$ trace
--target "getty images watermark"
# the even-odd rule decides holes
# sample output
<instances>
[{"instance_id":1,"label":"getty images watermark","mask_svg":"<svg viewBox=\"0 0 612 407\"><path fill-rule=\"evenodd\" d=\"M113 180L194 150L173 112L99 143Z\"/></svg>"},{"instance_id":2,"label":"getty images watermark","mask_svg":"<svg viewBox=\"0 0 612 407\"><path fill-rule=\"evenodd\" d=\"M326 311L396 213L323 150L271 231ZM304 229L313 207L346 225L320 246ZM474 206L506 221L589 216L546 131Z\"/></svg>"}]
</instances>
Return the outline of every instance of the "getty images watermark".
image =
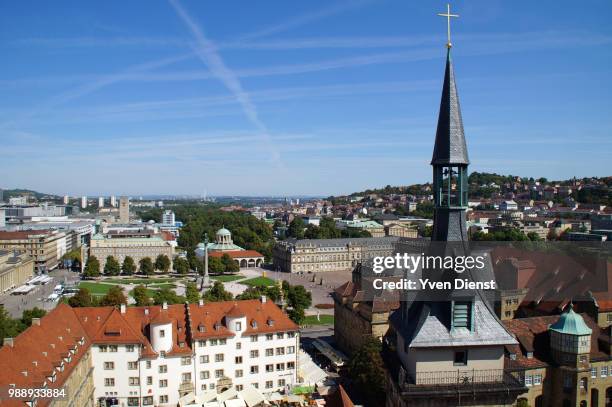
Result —
<instances>
[{"instance_id":1,"label":"getty images watermark","mask_svg":"<svg viewBox=\"0 0 612 407\"><path fill-rule=\"evenodd\" d=\"M459 275L468 270L482 270L487 266L486 259L487 255L469 256L446 256L418 254L398 253L393 256L379 256L373 258L372 270L375 274L379 275L388 270L400 271L402 275L415 274L417 270L423 271L422 275L418 278L413 279L407 278L393 279L377 278L372 281L373 288L377 290L458 290L466 289L493 290L497 288L495 280L481 281L475 281L465 278L456 278L451 281L437 281L423 276L427 270L436 271L453 271Z\"/></svg>"}]
</instances>

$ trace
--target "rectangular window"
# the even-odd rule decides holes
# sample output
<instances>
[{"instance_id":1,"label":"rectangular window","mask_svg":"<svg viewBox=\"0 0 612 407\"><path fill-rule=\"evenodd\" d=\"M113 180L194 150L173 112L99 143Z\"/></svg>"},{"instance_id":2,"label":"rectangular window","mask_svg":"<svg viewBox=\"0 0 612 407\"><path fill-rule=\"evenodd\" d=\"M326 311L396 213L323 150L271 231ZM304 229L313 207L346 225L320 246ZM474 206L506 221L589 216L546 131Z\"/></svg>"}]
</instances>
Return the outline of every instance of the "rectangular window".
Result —
<instances>
[{"instance_id":1,"label":"rectangular window","mask_svg":"<svg viewBox=\"0 0 612 407\"><path fill-rule=\"evenodd\" d=\"M206 345L206 341L204 340L198 340L198 347L205 347Z\"/></svg>"},{"instance_id":2,"label":"rectangular window","mask_svg":"<svg viewBox=\"0 0 612 407\"><path fill-rule=\"evenodd\" d=\"M288 370L292 370L295 369L295 362L288 362L287 364L287 368Z\"/></svg>"},{"instance_id":3,"label":"rectangular window","mask_svg":"<svg viewBox=\"0 0 612 407\"><path fill-rule=\"evenodd\" d=\"M288 338L294 338L295 336L295 332L288 332L287 334Z\"/></svg>"},{"instance_id":4,"label":"rectangular window","mask_svg":"<svg viewBox=\"0 0 612 407\"><path fill-rule=\"evenodd\" d=\"M114 386L115 384L114 378L105 378L105 386L110 387Z\"/></svg>"},{"instance_id":5,"label":"rectangular window","mask_svg":"<svg viewBox=\"0 0 612 407\"><path fill-rule=\"evenodd\" d=\"M103 353L108 351L108 347L105 345L100 345L99 347L99 351Z\"/></svg>"},{"instance_id":6,"label":"rectangular window","mask_svg":"<svg viewBox=\"0 0 612 407\"><path fill-rule=\"evenodd\" d=\"M235 329L236 331L240 331L242 330L241 326L242 328L241 322L236 322L235 325Z\"/></svg>"},{"instance_id":7,"label":"rectangular window","mask_svg":"<svg viewBox=\"0 0 612 407\"><path fill-rule=\"evenodd\" d=\"M277 339L284 339L284 333L278 333L277 335Z\"/></svg>"},{"instance_id":8,"label":"rectangular window","mask_svg":"<svg viewBox=\"0 0 612 407\"><path fill-rule=\"evenodd\" d=\"M128 397L127 402L127 406L130 407L135 407L139 406L139 398L137 397Z\"/></svg>"},{"instance_id":9,"label":"rectangular window","mask_svg":"<svg viewBox=\"0 0 612 407\"><path fill-rule=\"evenodd\" d=\"M223 362L224 360L224 354L216 354L215 357L215 362Z\"/></svg>"},{"instance_id":10,"label":"rectangular window","mask_svg":"<svg viewBox=\"0 0 612 407\"><path fill-rule=\"evenodd\" d=\"M239 350L241 349L241 342L237 342L236 345L236 349Z\"/></svg>"},{"instance_id":11,"label":"rectangular window","mask_svg":"<svg viewBox=\"0 0 612 407\"><path fill-rule=\"evenodd\" d=\"M266 381L265 386L266 390L267 389L273 388L273 381Z\"/></svg>"},{"instance_id":12,"label":"rectangular window","mask_svg":"<svg viewBox=\"0 0 612 407\"><path fill-rule=\"evenodd\" d=\"M541 385L542 383L542 374L535 374L533 377L533 384L536 385Z\"/></svg>"},{"instance_id":13,"label":"rectangular window","mask_svg":"<svg viewBox=\"0 0 612 407\"><path fill-rule=\"evenodd\" d=\"M278 386L280 387L284 387L286 382L285 379L279 379L278 382Z\"/></svg>"},{"instance_id":14,"label":"rectangular window","mask_svg":"<svg viewBox=\"0 0 612 407\"><path fill-rule=\"evenodd\" d=\"M533 377L530 375L526 375L525 378L525 386L529 387L532 386L533 382Z\"/></svg>"},{"instance_id":15,"label":"rectangular window","mask_svg":"<svg viewBox=\"0 0 612 407\"><path fill-rule=\"evenodd\" d=\"M276 349L276 355L284 355L285 353L285 348L283 347L279 347L277 348Z\"/></svg>"},{"instance_id":16,"label":"rectangular window","mask_svg":"<svg viewBox=\"0 0 612 407\"><path fill-rule=\"evenodd\" d=\"M110 345L109 347L109 351L112 352L117 352L118 350L118 346L116 345Z\"/></svg>"},{"instance_id":17,"label":"rectangular window","mask_svg":"<svg viewBox=\"0 0 612 407\"><path fill-rule=\"evenodd\" d=\"M210 341L210 345L212 346L216 346L218 344L218 340L216 339L211 339Z\"/></svg>"},{"instance_id":18,"label":"rectangular window","mask_svg":"<svg viewBox=\"0 0 612 407\"><path fill-rule=\"evenodd\" d=\"M159 368L159 373L167 373L167 365L160 365Z\"/></svg>"},{"instance_id":19,"label":"rectangular window","mask_svg":"<svg viewBox=\"0 0 612 407\"><path fill-rule=\"evenodd\" d=\"M243 377L243 370L240 369L235 371L235 377L238 378Z\"/></svg>"},{"instance_id":20,"label":"rectangular window","mask_svg":"<svg viewBox=\"0 0 612 407\"><path fill-rule=\"evenodd\" d=\"M160 388L164 388L168 386L168 382L167 379L163 379L159 380L159 386Z\"/></svg>"},{"instance_id":21,"label":"rectangular window","mask_svg":"<svg viewBox=\"0 0 612 407\"><path fill-rule=\"evenodd\" d=\"M135 348L134 345L126 345L126 352L134 352Z\"/></svg>"},{"instance_id":22,"label":"rectangular window","mask_svg":"<svg viewBox=\"0 0 612 407\"><path fill-rule=\"evenodd\" d=\"M181 382L183 383L187 383L191 382L191 373L182 373L181 378Z\"/></svg>"},{"instance_id":23,"label":"rectangular window","mask_svg":"<svg viewBox=\"0 0 612 407\"><path fill-rule=\"evenodd\" d=\"M564 377L564 388L568 389L573 387L573 383L572 376L568 374L567 373Z\"/></svg>"},{"instance_id":24,"label":"rectangular window","mask_svg":"<svg viewBox=\"0 0 612 407\"><path fill-rule=\"evenodd\" d=\"M256 335L252 335L250 338L251 342L257 342L258 340L258 336Z\"/></svg>"},{"instance_id":25,"label":"rectangular window","mask_svg":"<svg viewBox=\"0 0 612 407\"><path fill-rule=\"evenodd\" d=\"M258 383L253 383L251 384L254 388L258 389Z\"/></svg>"},{"instance_id":26,"label":"rectangular window","mask_svg":"<svg viewBox=\"0 0 612 407\"><path fill-rule=\"evenodd\" d=\"M250 352L250 356L251 358L255 358L259 357L259 353L258 350L251 350Z\"/></svg>"},{"instance_id":27,"label":"rectangular window","mask_svg":"<svg viewBox=\"0 0 612 407\"><path fill-rule=\"evenodd\" d=\"M273 340L273 334L266 334L266 340Z\"/></svg>"},{"instance_id":28,"label":"rectangular window","mask_svg":"<svg viewBox=\"0 0 612 407\"><path fill-rule=\"evenodd\" d=\"M287 348L287 354L294 354L295 352L295 348L294 346L290 346L288 347Z\"/></svg>"},{"instance_id":29,"label":"rectangular window","mask_svg":"<svg viewBox=\"0 0 612 407\"><path fill-rule=\"evenodd\" d=\"M210 376L209 371L201 371L200 373L200 377L202 380L209 379Z\"/></svg>"},{"instance_id":30,"label":"rectangular window","mask_svg":"<svg viewBox=\"0 0 612 407\"><path fill-rule=\"evenodd\" d=\"M151 396L144 396L142 400L144 406L153 405L153 397Z\"/></svg>"},{"instance_id":31,"label":"rectangular window","mask_svg":"<svg viewBox=\"0 0 612 407\"><path fill-rule=\"evenodd\" d=\"M151 361L146 361L146 368L149 369L150 369L152 365L151 366Z\"/></svg>"},{"instance_id":32,"label":"rectangular window","mask_svg":"<svg viewBox=\"0 0 612 407\"><path fill-rule=\"evenodd\" d=\"M140 384L139 379L139 377L130 377L129 380L129 385L132 386L138 386Z\"/></svg>"},{"instance_id":33,"label":"rectangular window","mask_svg":"<svg viewBox=\"0 0 612 407\"><path fill-rule=\"evenodd\" d=\"M161 395L159 398L159 402L163 404L168 403L169 397L168 399L168 395Z\"/></svg>"},{"instance_id":34,"label":"rectangular window","mask_svg":"<svg viewBox=\"0 0 612 407\"><path fill-rule=\"evenodd\" d=\"M606 366L602 366L600 370L600 376L603 377L607 377L608 373L608 367Z\"/></svg>"},{"instance_id":35,"label":"rectangular window","mask_svg":"<svg viewBox=\"0 0 612 407\"><path fill-rule=\"evenodd\" d=\"M133 362L128 362L128 370L136 370L138 367L138 362L131 361Z\"/></svg>"},{"instance_id":36,"label":"rectangular window","mask_svg":"<svg viewBox=\"0 0 612 407\"><path fill-rule=\"evenodd\" d=\"M238 356L236 357L235 358L235 364L241 364L243 359L242 360L242 356Z\"/></svg>"},{"instance_id":37,"label":"rectangular window","mask_svg":"<svg viewBox=\"0 0 612 407\"><path fill-rule=\"evenodd\" d=\"M453 322L452 326L455 328L464 328L471 329L471 302L467 301L455 301L453 304Z\"/></svg>"},{"instance_id":38,"label":"rectangular window","mask_svg":"<svg viewBox=\"0 0 612 407\"><path fill-rule=\"evenodd\" d=\"M253 374L257 374L258 372L258 366L256 365L250 367L250 373Z\"/></svg>"},{"instance_id":39,"label":"rectangular window","mask_svg":"<svg viewBox=\"0 0 612 407\"><path fill-rule=\"evenodd\" d=\"M284 371L285 366L284 363L277 363L276 366L276 370L279 371Z\"/></svg>"},{"instance_id":40,"label":"rectangular window","mask_svg":"<svg viewBox=\"0 0 612 407\"><path fill-rule=\"evenodd\" d=\"M114 362L104 362L104 370L113 370L114 368Z\"/></svg>"},{"instance_id":41,"label":"rectangular window","mask_svg":"<svg viewBox=\"0 0 612 407\"><path fill-rule=\"evenodd\" d=\"M190 365L191 363L191 357L187 356L181 358L181 365Z\"/></svg>"},{"instance_id":42,"label":"rectangular window","mask_svg":"<svg viewBox=\"0 0 612 407\"><path fill-rule=\"evenodd\" d=\"M466 366L468 361L467 350L463 350L465 351L456 351L454 354L454 365L457 366Z\"/></svg>"},{"instance_id":43,"label":"rectangular window","mask_svg":"<svg viewBox=\"0 0 612 407\"><path fill-rule=\"evenodd\" d=\"M200 363L209 363L209 356L207 355L201 355L200 358Z\"/></svg>"},{"instance_id":44,"label":"rectangular window","mask_svg":"<svg viewBox=\"0 0 612 407\"><path fill-rule=\"evenodd\" d=\"M152 376L148 376L147 379L147 385L153 385L153 378Z\"/></svg>"},{"instance_id":45,"label":"rectangular window","mask_svg":"<svg viewBox=\"0 0 612 407\"><path fill-rule=\"evenodd\" d=\"M219 378L223 377L224 373L224 370L222 369L217 369L219 370L215 370L215 378Z\"/></svg>"},{"instance_id":46,"label":"rectangular window","mask_svg":"<svg viewBox=\"0 0 612 407\"><path fill-rule=\"evenodd\" d=\"M274 354L274 349L272 348L267 348L265 352L266 356L273 356Z\"/></svg>"},{"instance_id":47,"label":"rectangular window","mask_svg":"<svg viewBox=\"0 0 612 407\"><path fill-rule=\"evenodd\" d=\"M165 336L165 329L164 331L163 329L159 331L159 336L160 338L164 338Z\"/></svg>"},{"instance_id":48,"label":"rectangular window","mask_svg":"<svg viewBox=\"0 0 612 407\"><path fill-rule=\"evenodd\" d=\"M268 372L273 372L274 370L274 365L272 364L268 364L265 366L266 372L270 373Z\"/></svg>"},{"instance_id":49,"label":"rectangular window","mask_svg":"<svg viewBox=\"0 0 612 407\"><path fill-rule=\"evenodd\" d=\"M597 369L598 371L597 367L592 367L591 370L591 378L596 378L597 376Z\"/></svg>"}]
</instances>

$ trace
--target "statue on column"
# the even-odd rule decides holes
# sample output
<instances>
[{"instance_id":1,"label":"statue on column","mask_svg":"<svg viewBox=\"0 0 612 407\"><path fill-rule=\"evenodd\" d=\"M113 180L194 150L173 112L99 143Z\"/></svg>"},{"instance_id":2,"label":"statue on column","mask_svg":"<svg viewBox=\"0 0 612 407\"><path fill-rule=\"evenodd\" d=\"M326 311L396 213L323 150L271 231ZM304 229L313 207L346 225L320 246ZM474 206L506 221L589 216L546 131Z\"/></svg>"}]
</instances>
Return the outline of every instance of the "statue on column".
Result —
<instances>
[{"instance_id":1,"label":"statue on column","mask_svg":"<svg viewBox=\"0 0 612 407\"><path fill-rule=\"evenodd\" d=\"M201 281L201 286L200 290L202 291L206 288L211 287L210 280L208 269L208 247L209 241L207 233L205 233L204 242L204 272L203 277Z\"/></svg>"}]
</instances>

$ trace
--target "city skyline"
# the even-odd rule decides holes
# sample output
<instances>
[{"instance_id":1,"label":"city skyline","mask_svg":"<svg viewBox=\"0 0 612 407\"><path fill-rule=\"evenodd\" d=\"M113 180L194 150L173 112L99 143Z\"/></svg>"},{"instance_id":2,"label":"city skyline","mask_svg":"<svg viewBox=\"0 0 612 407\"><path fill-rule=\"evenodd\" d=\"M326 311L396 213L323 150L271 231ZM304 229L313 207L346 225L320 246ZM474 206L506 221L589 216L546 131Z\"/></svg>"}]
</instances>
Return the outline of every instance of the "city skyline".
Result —
<instances>
[{"instance_id":1,"label":"city skyline","mask_svg":"<svg viewBox=\"0 0 612 407\"><path fill-rule=\"evenodd\" d=\"M434 13L446 10L445 1L414 6L395 2L354 1L300 5L298 11L279 3L261 8L241 3L239 16L234 7L172 1L155 3L145 9L142 2L126 4L121 16L99 4L87 9L42 6L35 11L22 4L3 5L0 21L4 28L0 48L13 58L1 69L4 98L0 118L0 174L5 188L19 187L64 195L108 195L195 194L207 188L210 195L338 195L386 185L404 185L427 182L443 67L446 23ZM610 55L604 47L612 42L612 36L604 20L604 1L589 8L554 8L552 1L529 5L529 12L502 2L454 2L451 7L461 16L453 25L454 56L473 170L556 179L608 175L610 106L606 103ZM28 171L16 170L25 164Z\"/></svg>"}]
</instances>

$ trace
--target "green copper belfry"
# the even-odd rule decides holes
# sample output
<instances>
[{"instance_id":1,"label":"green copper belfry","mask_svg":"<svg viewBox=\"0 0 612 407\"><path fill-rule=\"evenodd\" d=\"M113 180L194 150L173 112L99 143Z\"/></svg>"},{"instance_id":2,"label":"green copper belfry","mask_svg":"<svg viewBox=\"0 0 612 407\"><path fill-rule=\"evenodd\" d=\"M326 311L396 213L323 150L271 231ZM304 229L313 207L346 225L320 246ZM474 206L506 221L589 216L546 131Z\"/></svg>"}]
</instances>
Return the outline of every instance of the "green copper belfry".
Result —
<instances>
[{"instance_id":1,"label":"green copper belfry","mask_svg":"<svg viewBox=\"0 0 612 407\"><path fill-rule=\"evenodd\" d=\"M467 241L466 222L466 213L468 196L467 169L469 162L459 101L451 57L451 47L448 47L444 80L433 156L431 162L433 169L434 201L434 227L431 240L438 241Z\"/></svg>"}]
</instances>

